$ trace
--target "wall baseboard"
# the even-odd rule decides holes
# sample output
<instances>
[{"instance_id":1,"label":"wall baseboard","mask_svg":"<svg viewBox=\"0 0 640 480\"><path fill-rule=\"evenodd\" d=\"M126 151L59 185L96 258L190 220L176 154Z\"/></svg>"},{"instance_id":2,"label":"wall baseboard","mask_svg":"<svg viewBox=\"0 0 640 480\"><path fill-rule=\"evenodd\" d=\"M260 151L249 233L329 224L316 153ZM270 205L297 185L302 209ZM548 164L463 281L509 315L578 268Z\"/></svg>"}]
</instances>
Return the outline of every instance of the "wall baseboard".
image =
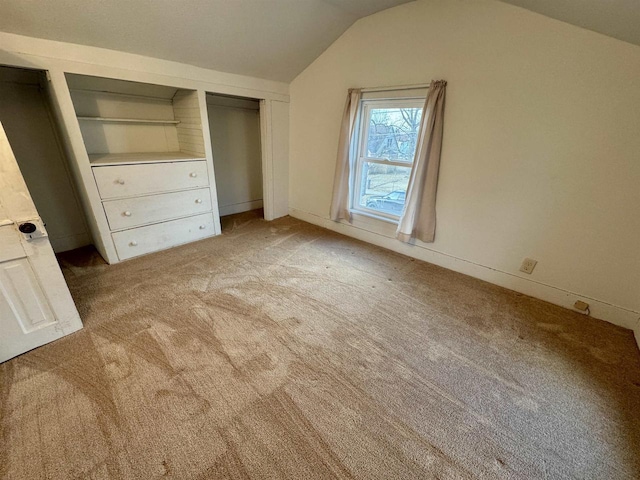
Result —
<instances>
[{"instance_id":1,"label":"wall baseboard","mask_svg":"<svg viewBox=\"0 0 640 480\"><path fill-rule=\"evenodd\" d=\"M59 253L83 247L92 244L90 236L86 233L76 234L57 238L49 237L50 242L55 253Z\"/></svg>"},{"instance_id":2,"label":"wall baseboard","mask_svg":"<svg viewBox=\"0 0 640 480\"><path fill-rule=\"evenodd\" d=\"M293 217L354 238L461 273L483 280L488 282L575 311L573 305L577 299L587 302L590 306L591 316L634 331L636 340L640 348L640 312L634 311L599 300L535 281L456 257L432 250L419 245L409 245L398 241L394 238L372 232L349 224L335 222L320 216L292 208L289 213Z\"/></svg>"},{"instance_id":3,"label":"wall baseboard","mask_svg":"<svg viewBox=\"0 0 640 480\"><path fill-rule=\"evenodd\" d=\"M263 208L263 199L230 205L224 206L219 206L219 212L220 216L224 216L248 211L256 209Z\"/></svg>"}]
</instances>

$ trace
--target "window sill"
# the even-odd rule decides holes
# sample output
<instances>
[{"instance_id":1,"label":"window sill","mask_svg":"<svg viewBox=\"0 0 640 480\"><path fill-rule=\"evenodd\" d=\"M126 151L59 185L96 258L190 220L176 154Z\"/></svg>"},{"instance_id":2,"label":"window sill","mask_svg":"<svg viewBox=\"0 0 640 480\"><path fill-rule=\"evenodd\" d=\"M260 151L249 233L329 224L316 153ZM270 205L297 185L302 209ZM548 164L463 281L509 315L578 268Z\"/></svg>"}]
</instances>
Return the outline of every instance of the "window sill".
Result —
<instances>
[{"instance_id":1,"label":"window sill","mask_svg":"<svg viewBox=\"0 0 640 480\"><path fill-rule=\"evenodd\" d=\"M379 234L391 238L395 237L398 221L390 218L378 216L377 215L351 209L352 219L351 225L353 226L369 232Z\"/></svg>"},{"instance_id":2,"label":"window sill","mask_svg":"<svg viewBox=\"0 0 640 480\"><path fill-rule=\"evenodd\" d=\"M353 217L355 215L365 217L381 221L395 225L398 225L399 220L394 219L380 215L378 215L371 213L359 210L351 209L350 211Z\"/></svg>"}]
</instances>

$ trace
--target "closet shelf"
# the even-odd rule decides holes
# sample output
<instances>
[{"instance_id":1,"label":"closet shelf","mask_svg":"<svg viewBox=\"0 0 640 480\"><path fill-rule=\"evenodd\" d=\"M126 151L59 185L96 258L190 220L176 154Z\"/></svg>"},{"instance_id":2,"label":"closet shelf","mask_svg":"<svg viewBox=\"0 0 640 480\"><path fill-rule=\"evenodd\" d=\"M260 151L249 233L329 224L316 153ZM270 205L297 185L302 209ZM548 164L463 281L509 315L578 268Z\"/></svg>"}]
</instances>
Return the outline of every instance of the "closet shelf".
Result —
<instances>
[{"instance_id":1,"label":"closet shelf","mask_svg":"<svg viewBox=\"0 0 640 480\"><path fill-rule=\"evenodd\" d=\"M103 166L129 164L138 164L164 162L178 162L204 160L207 159L203 156L199 156L177 151L179 152L163 152L125 153L111 154L107 153L97 154L89 154L89 158L91 166Z\"/></svg>"},{"instance_id":2,"label":"closet shelf","mask_svg":"<svg viewBox=\"0 0 640 480\"><path fill-rule=\"evenodd\" d=\"M127 123L150 124L160 124L175 125L181 122L178 120L170 120L148 119L117 118L100 117L82 116L76 117L80 120L89 121L94 121L108 123Z\"/></svg>"}]
</instances>

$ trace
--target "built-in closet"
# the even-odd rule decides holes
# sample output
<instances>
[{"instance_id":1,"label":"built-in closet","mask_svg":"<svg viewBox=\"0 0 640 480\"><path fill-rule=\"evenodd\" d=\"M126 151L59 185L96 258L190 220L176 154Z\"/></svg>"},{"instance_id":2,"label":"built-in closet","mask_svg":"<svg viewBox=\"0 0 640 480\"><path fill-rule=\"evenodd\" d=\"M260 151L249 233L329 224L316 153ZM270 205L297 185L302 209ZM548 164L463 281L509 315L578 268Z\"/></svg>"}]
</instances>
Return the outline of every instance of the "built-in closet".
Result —
<instances>
[{"instance_id":1,"label":"built-in closet","mask_svg":"<svg viewBox=\"0 0 640 480\"><path fill-rule=\"evenodd\" d=\"M56 253L81 247L90 244L91 240L69 167L69 163L59 135L59 129L52 113L52 100L45 71L0 66L0 119L21 171L37 209L46 227L51 244Z\"/></svg>"},{"instance_id":2,"label":"built-in closet","mask_svg":"<svg viewBox=\"0 0 640 480\"><path fill-rule=\"evenodd\" d=\"M105 78L66 74L67 81L85 148L75 161L83 163L78 169L90 212L89 218L98 249L110 264L220 233L212 161L207 156L203 133L204 93L200 99L198 91Z\"/></svg>"},{"instance_id":3,"label":"built-in closet","mask_svg":"<svg viewBox=\"0 0 640 480\"><path fill-rule=\"evenodd\" d=\"M216 178L218 203L221 216L262 208L263 204L263 187L260 112L260 104L258 100L211 94L207 94L206 101Z\"/></svg>"},{"instance_id":4,"label":"built-in closet","mask_svg":"<svg viewBox=\"0 0 640 480\"><path fill-rule=\"evenodd\" d=\"M40 215L45 223L54 251L61 252L92 244L109 264L220 234L220 216L263 208L268 221L287 213L287 149L288 103L279 100L229 96L194 88L154 84L75 73L0 67L0 117L24 177Z\"/></svg>"}]
</instances>

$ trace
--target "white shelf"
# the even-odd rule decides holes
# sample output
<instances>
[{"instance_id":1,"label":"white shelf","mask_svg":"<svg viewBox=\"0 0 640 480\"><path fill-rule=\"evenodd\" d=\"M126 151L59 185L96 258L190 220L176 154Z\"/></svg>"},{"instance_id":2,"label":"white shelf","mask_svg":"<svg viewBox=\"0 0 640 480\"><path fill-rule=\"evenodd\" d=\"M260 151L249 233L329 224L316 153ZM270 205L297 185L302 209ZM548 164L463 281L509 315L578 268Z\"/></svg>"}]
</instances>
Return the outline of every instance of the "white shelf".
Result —
<instances>
[{"instance_id":1,"label":"white shelf","mask_svg":"<svg viewBox=\"0 0 640 480\"><path fill-rule=\"evenodd\" d=\"M100 154L89 154L89 159L92 166L103 166L129 164L154 163L165 162L178 162L204 160L207 158L181 152L156 152L146 153L130 153L110 154L106 153Z\"/></svg>"},{"instance_id":2,"label":"white shelf","mask_svg":"<svg viewBox=\"0 0 640 480\"><path fill-rule=\"evenodd\" d=\"M181 122L178 120L171 120L149 119L116 118L98 117L82 116L78 116L77 119L85 121L94 121L108 123L127 123L150 124L159 124L176 125Z\"/></svg>"}]
</instances>

